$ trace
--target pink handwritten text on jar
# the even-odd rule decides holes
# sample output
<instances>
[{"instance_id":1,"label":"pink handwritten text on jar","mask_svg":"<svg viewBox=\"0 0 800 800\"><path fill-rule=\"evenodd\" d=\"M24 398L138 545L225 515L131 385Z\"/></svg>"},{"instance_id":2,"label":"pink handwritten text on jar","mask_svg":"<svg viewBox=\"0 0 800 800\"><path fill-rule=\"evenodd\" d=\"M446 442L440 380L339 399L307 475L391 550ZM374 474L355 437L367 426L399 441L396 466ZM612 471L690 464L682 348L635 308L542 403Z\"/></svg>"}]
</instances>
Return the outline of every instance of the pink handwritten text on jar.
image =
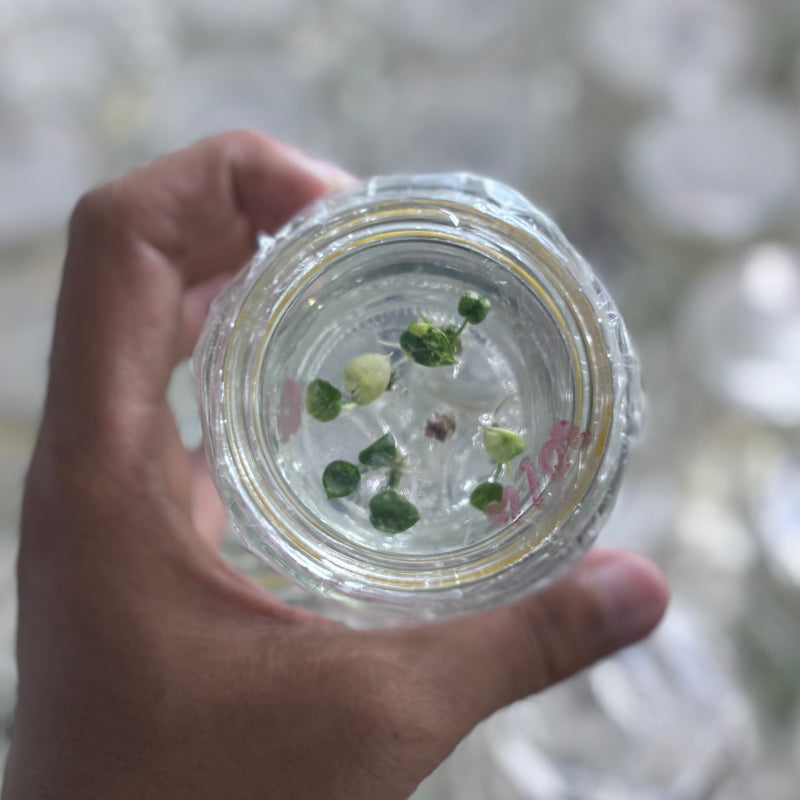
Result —
<instances>
[{"instance_id":1,"label":"pink handwritten text on jar","mask_svg":"<svg viewBox=\"0 0 800 800\"><path fill-rule=\"evenodd\" d=\"M587 431L582 432L579 428L562 419L551 427L548 440L540 449L537 460L542 476L540 484L536 468L530 458L526 456L519 465L519 470L525 473L532 505L540 510L545 507L544 490L550 481L562 481L571 467L570 452L586 449L591 441L591 433ZM504 486L501 500L489 502L485 509L485 513L491 524L509 524L521 515L521 503L519 495L514 486Z\"/></svg>"}]
</instances>

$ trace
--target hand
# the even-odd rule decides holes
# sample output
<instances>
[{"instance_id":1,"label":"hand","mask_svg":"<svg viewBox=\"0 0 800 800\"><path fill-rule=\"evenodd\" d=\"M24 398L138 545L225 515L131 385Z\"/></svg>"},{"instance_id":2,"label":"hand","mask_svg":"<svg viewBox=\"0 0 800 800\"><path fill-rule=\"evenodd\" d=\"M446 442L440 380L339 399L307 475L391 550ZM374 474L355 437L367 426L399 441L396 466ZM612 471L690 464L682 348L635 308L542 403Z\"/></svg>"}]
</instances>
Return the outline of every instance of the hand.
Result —
<instances>
[{"instance_id":1,"label":"hand","mask_svg":"<svg viewBox=\"0 0 800 800\"><path fill-rule=\"evenodd\" d=\"M3 798L214 800L406 798L477 722L499 707L542 689L651 631L664 610L667 589L654 567L638 556L595 551L554 588L506 607L447 622L405 629L354 631L284 605L226 564L214 549L224 517L201 458L191 456L181 444L164 395L172 369L192 348L208 304L226 274L239 268L253 252L257 230L273 230L301 207L348 177L256 133L235 133L211 139L152 163L87 195L74 211L58 309L45 414L26 485L19 559L19 702Z\"/></svg>"}]
</instances>

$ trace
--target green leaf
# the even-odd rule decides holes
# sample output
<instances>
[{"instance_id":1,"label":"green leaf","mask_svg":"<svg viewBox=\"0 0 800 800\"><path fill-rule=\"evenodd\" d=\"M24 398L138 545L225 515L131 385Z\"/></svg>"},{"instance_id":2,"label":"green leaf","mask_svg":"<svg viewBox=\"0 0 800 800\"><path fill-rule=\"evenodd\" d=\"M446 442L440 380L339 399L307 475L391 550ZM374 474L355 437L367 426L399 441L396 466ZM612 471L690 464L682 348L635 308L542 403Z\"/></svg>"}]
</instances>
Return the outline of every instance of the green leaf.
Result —
<instances>
[{"instance_id":1,"label":"green leaf","mask_svg":"<svg viewBox=\"0 0 800 800\"><path fill-rule=\"evenodd\" d=\"M358 405L366 405L377 399L388 387L391 377L390 356L384 354L366 353L351 359L345 367L343 375L343 384L346 391L351 394L353 401Z\"/></svg>"},{"instance_id":2,"label":"green leaf","mask_svg":"<svg viewBox=\"0 0 800 800\"><path fill-rule=\"evenodd\" d=\"M422 321L414 322L409 325L408 330L411 334L417 337L424 337L430 328L436 328L428 319L423 316Z\"/></svg>"},{"instance_id":3,"label":"green leaf","mask_svg":"<svg viewBox=\"0 0 800 800\"><path fill-rule=\"evenodd\" d=\"M320 379L314 379L306 388L304 401L306 410L311 416L320 421L325 422L332 420L338 416L341 410L341 392L328 382Z\"/></svg>"},{"instance_id":4,"label":"green leaf","mask_svg":"<svg viewBox=\"0 0 800 800\"><path fill-rule=\"evenodd\" d=\"M355 465L343 460L337 460L328 464L323 473L322 480L323 486L329 499L347 496L353 492L359 485L361 474L359 468Z\"/></svg>"},{"instance_id":5,"label":"green leaf","mask_svg":"<svg viewBox=\"0 0 800 800\"><path fill-rule=\"evenodd\" d=\"M382 532L392 534L404 531L416 524L420 518L420 514L414 505L393 489L388 489L374 496L369 502L370 522L373 527Z\"/></svg>"},{"instance_id":6,"label":"green leaf","mask_svg":"<svg viewBox=\"0 0 800 800\"><path fill-rule=\"evenodd\" d=\"M407 330L400 336L400 345L404 352L418 364L429 367L453 365L458 363L454 356L454 345L443 331L428 322L417 322L409 325Z\"/></svg>"},{"instance_id":7,"label":"green leaf","mask_svg":"<svg viewBox=\"0 0 800 800\"><path fill-rule=\"evenodd\" d=\"M359 462L364 465L370 467L387 467L391 466L395 463L397 456L397 451L394 438L390 433L387 433L365 449L360 452L358 456Z\"/></svg>"},{"instance_id":8,"label":"green leaf","mask_svg":"<svg viewBox=\"0 0 800 800\"><path fill-rule=\"evenodd\" d=\"M460 332L457 326L451 324L446 326L443 330L444 334L455 350L456 345Z\"/></svg>"},{"instance_id":9,"label":"green leaf","mask_svg":"<svg viewBox=\"0 0 800 800\"><path fill-rule=\"evenodd\" d=\"M498 464L507 464L526 449L527 445L525 439L515 432L509 429L489 426L483 426L484 434L484 447L491 460Z\"/></svg>"},{"instance_id":10,"label":"green leaf","mask_svg":"<svg viewBox=\"0 0 800 800\"><path fill-rule=\"evenodd\" d=\"M502 500L503 488L501 484L490 482L484 482L477 486L472 492L469 499L471 504L480 511L484 511L487 505L491 502L495 501L499 502Z\"/></svg>"},{"instance_id":11,"label":"green leaf","mask_svg":"<svg viewBox=\"0 0 800 800\"><path fill-rule=\"evenodd\" d=\"M490 311L491 305L489 300L484 296L473 290L469 290L460 298L458 306L458 313L467 320L470 324L478 324L483 321Z\"/></svg>"}]
</instances>

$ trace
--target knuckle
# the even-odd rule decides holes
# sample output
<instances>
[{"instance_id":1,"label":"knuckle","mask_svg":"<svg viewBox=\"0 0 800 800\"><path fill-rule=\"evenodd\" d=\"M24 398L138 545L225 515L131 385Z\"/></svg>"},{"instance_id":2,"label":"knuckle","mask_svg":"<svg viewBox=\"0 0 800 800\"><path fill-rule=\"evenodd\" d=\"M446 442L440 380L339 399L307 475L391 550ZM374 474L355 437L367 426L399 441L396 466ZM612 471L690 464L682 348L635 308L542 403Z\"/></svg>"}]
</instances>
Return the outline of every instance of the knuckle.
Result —
<instances>
[{"instance_id":1,"label":"knuckle","mask_svg":"<svg viewBox=\"0 0 800 800\"><path fill-rule=\"evenodd\" d=\"M219 135L216 140L221 155L223 160L243 154L262 153L266 150L269 150L275 146L275 140L254 130L246 128L238 128Z\"/></svg>"},{"instance_id":2,"label":"knuckle","mask_svg":"<svg viewBox=\"0 0 800 800\"><path fill-rule=\"evenodd\" d=\"M127 247L129 243L129 232L131 220L136 217L122 178L88 190L77 202L70 217L68 230L70 250L77 250L84 255L102 252L111 245L118 247ZM110 262L113 266L119 266L119 260L115 259Z\"/></svg>"},{"instance_id":3,"label":"knuckle","mask_svg":"<svg viewBox=\"0 0 800 800\"><path fill-rule=\"evenodd\" d=\"M237 128L221 135L221 140L223 144L231 147L238 147L245 148L257 146L261 146L267 137L252 129L246 128Z\"/></svg>"},{"instance_id":4,"label":"knuckle","mask_svg":"<svg viewBox=\"0 0 800 800\"><path fill-rule=\"evenodd\" d=\"M111 208L115 201L115 193L111 184L106 184L89 190L80 197L74 208L70 219L69 228L71 236L82 236L101 225L105 225L110 217Z\"/></svg>"},{"instance_id":5,"label":"knuckle","mask_svg":"<svg viewBox=\"0 0 800 800\"><path fill-rule=\"evenodd\" d=\"M73 210L69 224L69 239L70 251L79 253L83 257L87 255L102 256L102 272L117 276L121 274L138 275L144 272L144 277L149 281L151 260L147 258L129 258L124 256L140 253L146 239L141 232L147 228L148 217L152 212L152 205L149 201L151 193L144 191L136 172L127 175L91 189L81 196ZM86 266L82 258L78 258L78 266L82 271ZM113 259L107 256L112 252L116 255Z\"/></svg>"}]
</instances>

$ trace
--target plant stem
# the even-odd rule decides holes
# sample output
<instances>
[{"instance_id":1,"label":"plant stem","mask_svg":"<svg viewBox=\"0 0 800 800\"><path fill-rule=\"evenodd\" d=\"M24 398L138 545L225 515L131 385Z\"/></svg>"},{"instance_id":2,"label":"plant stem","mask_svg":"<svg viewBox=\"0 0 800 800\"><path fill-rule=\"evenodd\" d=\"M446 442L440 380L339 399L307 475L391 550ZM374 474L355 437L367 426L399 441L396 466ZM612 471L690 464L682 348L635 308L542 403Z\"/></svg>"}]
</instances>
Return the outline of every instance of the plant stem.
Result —
<instances>
[{"instance_id":1,"label":"plant stem","mask_svg":"<svg viewBox=\"0 0 800 800\"><path fill-rule=\"evenodd\" d=\"M492 476L491 481L496 483L502 473L504 466L503 464L498 464Z\"/></svg>"},{"instance_id":2,"label":"plant stem","mask_svg":"<svg viewBox=\"0 0 800 800\"><path fill-rule=\"evenodd\" d=\"M459 337L468 324L468 320L464 319L461 324L455 332L453 338L453 342L457 341Z\"/></svg>"},{"instance_id":3,"label":"plant stem","mask_svg":"<svg viewBox=\"0 0 800 800\"><path fill-rule=\"evenodd\" d=\"M395 490L399 484L401 478L404 462L402 458L398 458L395 462L390 471L388 489Z\"/></svg>"}]
</instances>

